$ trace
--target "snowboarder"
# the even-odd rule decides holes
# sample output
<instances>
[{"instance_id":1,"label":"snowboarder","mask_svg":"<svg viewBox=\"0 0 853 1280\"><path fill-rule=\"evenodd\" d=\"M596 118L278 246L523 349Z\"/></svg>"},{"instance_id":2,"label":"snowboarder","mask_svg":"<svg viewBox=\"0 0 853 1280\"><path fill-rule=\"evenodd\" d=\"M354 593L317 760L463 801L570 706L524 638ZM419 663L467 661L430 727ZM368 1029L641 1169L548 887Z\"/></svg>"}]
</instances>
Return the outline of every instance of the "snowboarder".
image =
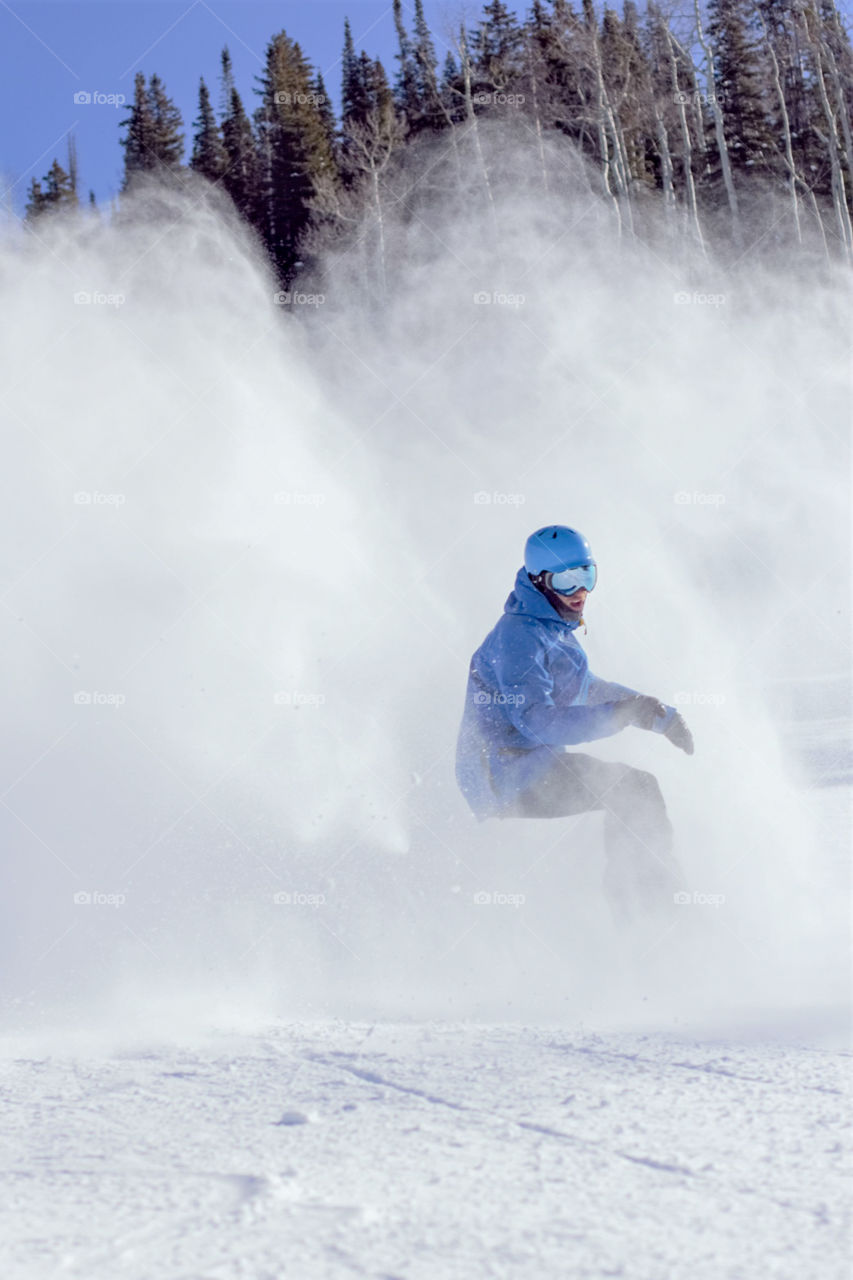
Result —
<instances>
[{"instance_id":1,"label":"snowboarder","mask_svg":"<svg viewBox=\"0 0 853 1280\"><path fill-rule=\"evenodd\" d=\"M682 882L672 851L672 829L655 775L624 764L606 762L567 748L607 736L631 725L661 733L686 753L693 755L693 738L679 711L655 698L593 676L575 632L583 622L584 605L597 580L597 566L585 536L567 526L551 525L538 529L526 541L524 561L499 621L472 657L457 748L456 777L462 791L476 818L555 818L603 809L606 859L604 887L615 918L630 919L639 911L667 910Z\"/></svg>"}]
</instances>

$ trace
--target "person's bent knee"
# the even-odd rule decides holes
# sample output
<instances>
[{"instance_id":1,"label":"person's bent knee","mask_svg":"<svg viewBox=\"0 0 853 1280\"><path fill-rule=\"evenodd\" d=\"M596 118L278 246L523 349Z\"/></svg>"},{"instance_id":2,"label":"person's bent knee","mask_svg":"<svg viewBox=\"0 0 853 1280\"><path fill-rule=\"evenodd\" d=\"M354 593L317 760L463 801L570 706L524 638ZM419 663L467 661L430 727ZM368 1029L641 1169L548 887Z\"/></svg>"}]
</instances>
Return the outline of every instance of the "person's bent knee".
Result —
<instances>
[{"instance_id":1,"label":"person's bent knee","mask_svg":"<svg viewBox=\"0 0 853 1280\"><path fill-rule=\"evenodd\" d=\"M663 806L663 796L656 776L650 772L629 766L615 789L619 793L619 797L629 803L641 802L646 804Z\"/></svg>"}]
</instances>

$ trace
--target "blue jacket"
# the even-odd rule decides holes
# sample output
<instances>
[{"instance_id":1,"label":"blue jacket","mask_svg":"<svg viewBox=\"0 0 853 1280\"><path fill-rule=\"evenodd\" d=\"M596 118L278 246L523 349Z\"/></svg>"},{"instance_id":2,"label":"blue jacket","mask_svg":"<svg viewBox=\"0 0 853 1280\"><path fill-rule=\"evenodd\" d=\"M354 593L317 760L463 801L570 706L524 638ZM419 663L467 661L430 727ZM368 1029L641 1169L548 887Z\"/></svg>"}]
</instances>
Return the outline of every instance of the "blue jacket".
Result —
<instances>
[{"instance_id":1,"label":"blue jacket","mask_svg":"<svg viewBox=\"0 0 853 1280\"><path fill-rule=\"evenodd\" d=\"M637 695L635 690L598 678L589 671L587 657L574 633L579 621L562 619L543 594L534 586L523 566L517 573L515 585L504 606L503 615L472 657L470 666L464 713L457 742L456 779L473 813L480 820L503 813L519 792L536 783L547 771L555 755L565 747L609 736L625 727L615 711L616 703ZM656 728L666 730L676 709L667 707L667 716Z\"/></svg>"}]
</instances>

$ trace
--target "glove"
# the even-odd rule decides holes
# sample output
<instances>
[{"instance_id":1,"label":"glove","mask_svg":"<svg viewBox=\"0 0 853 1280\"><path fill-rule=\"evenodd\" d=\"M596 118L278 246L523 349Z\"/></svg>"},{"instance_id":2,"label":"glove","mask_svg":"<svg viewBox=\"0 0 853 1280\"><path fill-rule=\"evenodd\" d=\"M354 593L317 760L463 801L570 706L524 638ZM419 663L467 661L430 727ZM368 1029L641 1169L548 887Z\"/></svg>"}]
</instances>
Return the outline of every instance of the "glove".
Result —
<instances>
[{"instance_id":1,"label":"glove","mask_svg":"<svg viewBox=\"0 0 853 1280\"><path fill-rule=\"evenodd\" d=\"M623 727L631 725L644 729L663 733L675 746L683 750L689 755L694 754L694 745L692 735L683 718L677 710L662 703L656 698L646 695L637 695L617 704L616 714Z\"/></svg>"},{"instance_id":2,"label":"glove","mask_svg":"<svg viewBox=\"0 0 853 1280\"><path fill-rule=\"evenodd\" d=\"M688 755L694 754L694 744L692 734L680 713L676 712L669 724L664 730L664 735L677 747L683 750Z\"/></svg>"},{"instance_id":3,"label":"glove","mask_svg":"<svg viewBox=\"0 0 853 1280\"><path fill-rule=\"evenodd\" d=\"M616 703L616 715L623 728L630 725L649 730L661 727L654 723L658 717L665 717L667 713L667 707L654 697L639 694Z\"/></svg>"}]
</instances>

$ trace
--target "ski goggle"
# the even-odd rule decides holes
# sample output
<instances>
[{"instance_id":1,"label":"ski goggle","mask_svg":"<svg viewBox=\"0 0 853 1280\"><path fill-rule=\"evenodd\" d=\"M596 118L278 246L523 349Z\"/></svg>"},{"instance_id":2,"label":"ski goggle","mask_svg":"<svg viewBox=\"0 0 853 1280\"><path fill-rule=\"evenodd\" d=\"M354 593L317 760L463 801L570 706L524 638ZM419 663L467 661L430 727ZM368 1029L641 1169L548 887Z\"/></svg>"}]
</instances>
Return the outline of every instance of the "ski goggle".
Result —
<instances>
[{"instance_id":1,"label":"ski goggle","mask_svg":"<svg viewBox=\"0 0 853 1280\"><path fill-rule=\"evenodd\" d=\"M596 585L597 577L597 566L593 561L588 564L565 569L551 574L550 579L550 586L557 593L570 595L580 589L592 591Z\"/></svg>"}]
</instances>

